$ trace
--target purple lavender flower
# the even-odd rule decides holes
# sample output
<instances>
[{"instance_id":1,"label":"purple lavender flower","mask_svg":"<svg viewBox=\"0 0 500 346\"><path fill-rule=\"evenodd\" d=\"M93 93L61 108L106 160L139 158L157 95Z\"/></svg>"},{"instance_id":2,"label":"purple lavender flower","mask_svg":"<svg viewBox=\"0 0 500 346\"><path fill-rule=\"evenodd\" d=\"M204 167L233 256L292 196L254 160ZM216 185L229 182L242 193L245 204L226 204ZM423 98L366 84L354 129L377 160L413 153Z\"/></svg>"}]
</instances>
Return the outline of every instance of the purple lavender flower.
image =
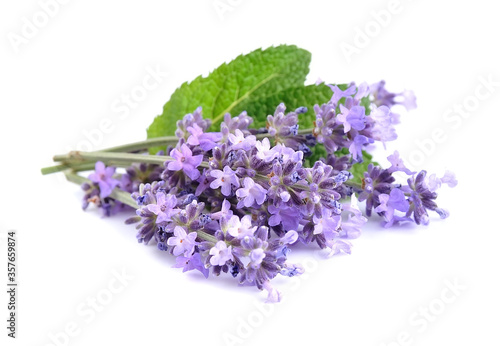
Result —
<instances>
[{"instance_id":1,"label":"purple lavender flower","mask_svg":"<svg viewBox=\"0 0 500 346\"><path fill-rule=\"evenodd\" d=\"M342 105L340 107L341 113L337 115L337 121L341 123L344 127L344 133L351 131L351 128L360 131L365 128L365 108L362 106L355 106L349 109Z\"/></svg>"},{"instance_id":2,"label":"purple lavender flower","mask_svg":"<svg viewBox=\"0 0 500 346\"><path fill-rule=\"evenodd\" d=\"M407 217L413 216L413 218L417 224L422 224L427 225L429 222L429 217L427 210L435 211L441 218L445 218L449 216L449 214L446 210L439 208L434 200L437 198L437 193L429 189L429 184L426 178L427 171L423 170L416 175L408 179L408 185L401 187L409 197L410 206L406 216ZM451 180L452 187L456 184L456 180L447 178Z\"/></svg>"},{"instance_id":3,"label":"purple lavender flower","mask_svg":"<svg viewBox=\"0 0 500 346\"><path fill-rule=\"evenodd\" d=\"M394 125L398 123L398 119L396 115L392 113L389 107L385 106L380 106L380 107L372 109L370 114L368 118L370 122L369 135L372 138L378 141L385 142L395 140L397 136Z\"/></svg>"},{"instance_id":4,"label":"purple lavender flower","mask_svg":"<svg viewBox=\"0 0 500 346\"><path fill-rule=\"evenodd\" d=\"M380 203L379 198L379 194L390 194L395 179L389 171L373 164L369 164L367 170L364 174L364 178L362 182L362 187L363 189L359 195L359 199L361 202L366 200L366 212L367 216L371 216L372 209L377 207Z\"/></svg>"},{"instance_id":5,"label":"purple lavender flower","mask_svg":"<svg viewBox=\"0 0 500 346\"><path fill-rule=\"evenodd\" d=\"M283 267L281 268L280 273L282 275L290 277L301 275L305 272L305 270L301 265L297 264L291 264L285 263Z\"/></svg>"},{"instance_id":6,"label":"purple lavender flower","mask_svg":"<svg viewBox=\"0 0 500 346\"><path fill-rule=\"evenodd\" d=\"M321 106L315 105L314 110L316 114L315 126L313 133L316 138L318 143L324 144L327 152L332 153L338 150L339 147L344 147L348 142L344 132L344 128L336 119L336 104L331 102L330 102Z\"/></svg>"},{"instance_id":7,"label":"purple lavender flower","mask_svg":"<svg viewBox=\"0 0 500 346\"><path fill-rule=\"evenodd\" d=\"M337 231L341 224L341 219L339 215L332 215L332 211L326 208L322 208L322 216L320 217L313 216L313 221L315 225L314 228L313 234L330 234Z\"/></svg>"},{"instance_id":8,"label":"purple lavender flower","mask_svg":"<svg viewBox=\"0 0 500 346\"><path fill-rule=\"evenodd\" d=\"M261 160L268 162L272 161L278 154L276 151L271 150L270 142L268 138L266 137L260 142L261 141L256 141L255 145L257 149L256 157Z\"/></svg>"},{"instance_id":9,"label":"purple lavender flower","mask_svg":"<svg viewBox=\"0 0 500 346\"><path fill-rule=\"evenodd\" d=\"M174 246L173 251L173 255L178 256L184 254L185 257L190 257L194 250L195 245L197 245L196 241L197 233L193 232L187 234L185 229L183 227L177 226L174 229L174 236L169 238L168 237L167 245Z\"/></svg>"},{"instance_id":10,"label":"purple lavender flower","mask_svg":"<svg viewBox=\"0 0 500 346\"><path fill-rule=\"evenodd\" d=\"M167 168L168 170L175 171L183 170L184 172L190 179L195 180L200 176L200 172L197 168L201 163L203 159L203 155L197 155L193 156L192 152L186 144L181 144L181 150L174 149L170 152L170 156L176 160L168 163Z\"/></svg>"},{"instance_id":11,"label":"purple lavender flower","mask_svg":"<svg viewBox=\"0 0 500 346\"><path fill-rule=\"evenodd\" d=\"M212 132L204 133L203 129L199 125L195 123L191 126L187 127L187 131L192 135L187 138L187 143L193 146L199 145L204 151L208 151L212 149L216 146L218 141L222 140L222 134L219 132Z\"/></svg>"},{"instance_id":12,"label":"purple lavender flower","mask_svg":"<svg viewBox=\"0 0 500 346\"><path fill-rule=\"evenodd\" d=\"M387 194L380 194L379 197L380 205L374 210L379 213L383 213L386 220L386 224L385 227L390 227L394 222L394 214L395 210L401 211L406 213L409 209L409 204L403 191L397 188L393 188L389 195Z\"/></svg>"},{"instance_id":13,"label":"purple lavender flower","mask_svg":"<svg viewBox=\"0 0 500 346\"><path fill-rule=\"evenodd\" d=\"M399 153L398 151L395 151L392 155L388 156L388 159L391 164L391 167L387 169L391 173L398 171L400 171L405 173L409 175L412 175L416 173L411 171L404 165L404 161L400 158Z\"/></svg>"},{"instance_id":14,"label":"purple lavender flower","mask_svg":"<svg viewBox=\"0 0 500 346\"><path fill-rule=\"evenodd\" d=\"M227 233L236 238L241 239L247 236L253 236L253 235L257 229L257 226L252 226L251 215L246 215L240 219L238 216L234 215L227 221Z\"/></svg>"},{"instance_id":15,"label":"purple lavender flower","mask_svg":"<svg viewBox=\"0 0 500 346\"><path fill-rule=\"evenodd\" d=\"M108 197L112 192L114 188L118 186L120 182L113 178L115 171L115 167L106 167L103 162L99 161L95 163L95 172L88 176L90 180L95 183L98 184L100 192L100 197L103 198Z\"/></svg>"},{"instance_id":16,"label":"purple lavender flower","mask_svg":"<svg viewBox=\"0 0 500 346\"><path fill-rule=\"evenodd\" d=\"M367 218L363 216L360 210L358 205L358 201L354 193L351 197L351 204L343 204L343 209L348 215L347 219L342 220L340 232L339 233L341 237L350 238L358 238L361 234L361 227L367 222Z\"/></svg>"},{"instance_id":17,"label":"purple lavender flower","mask_svg":"<svg viewBox=\"0 0 500 346\"><path fill-rule=\"evenodd\" d=\"M188 127L192 127L196 124L204 131L210 127L211 123L210 119L202 119L202 107L198 107L194 112L185 115L182 120L176 121L177 128L175 132L176 136L185 140L187 140L190 135L189 131L187 129Z\"/></svg>"},{"instance_id":18,"label":"purple lavender flower","mask_svg":"<svg viewBox=\"0 0 500 346\"><path fill-rule=\"evenodd\" d=\"M196 188L195 192L195 196L199 196L205 191L209 188L210 184L213 180L213 176L207 175L207 171L205 168L197 181L199 184Z\"/></svg>"},{"instance_id":19,"label":"purple lavender flower","mask_svg":"<svg viewBox=\"0 0 500 346\"><path fill-rule=\"evenodd\" d=\"M256 248L256 249L251 250L249 255L250 261L249 266L255 269L259 268L264 259L266 255L265 254L264 249L260 248Z\"/></svg>"},{"instance_id":20,"label":"purple lavender flower","mask_svg":"<svg viewBox=\"0 0 500 346\"><path fill-rule=\"evenodd\" d=\"M339 254L340 253L351 254L351 252L352 244L348 241L342 239L338 236L337 235L332 238L326 240L326 245L330 250L328 257Z\"/></svg>"},{"instance_id":21,"label":"purple lavender flower","mask_svg":"<svg viewBox=\"0 0 500 346\"><path fill-rule=\"evenodd\" d=\"M401 93L394 93L388 92L385 88L385 81L381 81L370 86L370 90L374 98L374 103L378 106L384 105L388 107L391 107L396 104L401 104L408 110L416 108L416 99L414 93L406 90Z\"/></svg>"},{"instance_id":22,"label":"purple lavender flower","mask_svg":"<svg viewBox=\"0 0 500 346\"><path fill-rule=\"evenodd\" d=\"M295 207L289 207L285 205L279 207L275 207L272 203L268 206L268 210L271 215L268 221L269 226L276 226L281 223L285 230L298 230L300 220L302 216L299 209Z\"/></svg>"},{"instance_id":23,"label":"purple lavender flower","mask_svg":"<svg viewBox=\"0 0 500 346\"><path fill-rule=\"evenodd\" d=\"M352 155L353 160L358 161L362 160L362 149L367 145L374 142L373 139L367 137L363 135L358 134L351 143L349 147L349 151Z\"/></svg>"},{"instance_id":24,"label":"purple lavender flower","mask_svg":"<svg viewBox=\"0 0 500 346\"><path fill-rule=\"evenodd\" d=\"M214 220L219 220L223 218L230 219L233 214L232 210L230 209L231 205L231 203L225 199L224 200L222 203L222 207L220 211L216 212L211 214L211 218Z\"/></svg>"},{"instance_id":25,"label":"purple lavender flower","mask_svg":"<svg viewBox=\"0 0 500 346\"><path fill-rule=\"evenodd\" d=\"M156 204L151 204L147 205L147 209L151 212L157 215L156 223L159 223L171 221L171 217L175 215L180 212L180 209L174 208L177 204L177 200L176 196L171 194L167 195L164 192L160 191L156 193Z\"/></svg>"},{"instance_id":26,"label":"purple lavender flower","mask_svg":"<svg viewBox=\"0 0 500 346\"><path fill-rule=\"evenodd\" d=\"M344 91L340 89L337 85L328 85L332 91L333 93L332 97L330 101L331 102L336 105L337 105L340 100L345 97L353 95L356 91L356 87L355 85L351 85L345 90Z\"/></svg>"},{"instance_id":27,"label":"purple lavender flower","mask_svg":"<svg viewBox=\"0 0 500 346\"><path fill-rule=\"evenodd\" d=\"M249 125L253 123L253 118L247 115L247 111L244 111L237 116L231 118L231 114L227 113L224 116L224 120L221 124L221 132L225 133L224 129L228 132L226 133L233 132L233 134L237 128L246 134L250 134L248 130Z\"/></svg>"},{"instance_id":28,"label":"purple lavender flower","mask_svg":"<svg viewBox=\"0 0 500 346\"><path fill-rule=\"evenodd\" d=\"M236 129L234 134L230 133L228 135L229 141L231 142L232 146L231 148L234 150L243 149L243 150L247 151L254 147L256 143L256 137L253 135L249 135L245 137L244 133L240 130Z\"/></svg>"},{"instance_id":29,"label":"purple lavender flower","mask_svg":"<svg viewBox=\"0 0 500 346\"><path fill-rule=\"evenodd\" d=\"M239 187L240 183L238 178L233 170L229 166L225 166L223 171L219 170L214 170L210 171L210 175L216 179L210 183L210 188L215 189L221 187L221 191L224 196L230 196L232 191L231 186Z\"/></svg>"},{"instance_id":30,"label":"purple lavender flower","mask_svg":"<svg viewBox=\"0 0 500 346\"><path fill-rule=\"evenodd\" d=\"M243 181L243 187L236 191L236 196L241 199L237 204L237 208L241 208L244 206L248 208L252 206L256 203L258 205L262 205L266 199L267 190L260 185L255 183L253 179L249 177L245 177Z\"/></svg>"},{"instance_id":31,"label":"purple lavender flower","mask_svg":"<svg viewBox=\"0 0 500 346\"><path fill-rule=\"evenodd\" d=\"M171 267L178 268L183 268L183 272L189 271L195 269L199 271L208 279L209 273L209 269L205 267L204 263L200 254L201 253L195 253L190 257L178 256L176 259L176 264Z\"/></svg>"},{"instance_id":32,"label":"purple lavender flower","mask_svg":"<svg viewBox=\"0 0 500 346\"><path fill-rule=\"evenodd\" d=\"M302 161L303 157L303 152L301 151L296 151L292 149L281 144L278 144L272 148L271 151L276 158L277 158L279 162L283 162L287 161L298 162Z\"/></svg>"},{"instance_id":33,"label":"purple lavender flower","mask_svg":"<svg viewBox=\"0 0 500 346\"><path fill-rule=\"evenodd\" d=\"M226 262L230 260L234 260L234 258L232 252L232 248L230 245L229 248L223 240L219 241L210 249L209 253L212 257L210 259L210 263L215 266L217 266L215 265L221 266L227 263Z\"/></svg>"},{"instance_id":34,"label":"purple lavender flower","mask_svg":"<svg viewBox=\"0 0 500 346\"><path fill-rule=\"evenodd\" d=\"M436 174L432 174L426 179L425 183L428 189L432 192L433 192L440 188L442 184L446 184L450 187L452 188L456 186L458 182L457 181L454 173L450 171L447 170L442 178L437 178Z\"/></svg>"},{"instance_id":35,"label":"purple lavender flower","mask_svg":"<svg viewBox=\"0 0 500 346\"><path fill-rule=\"evenodd\" d=\"M268 293L267 300L266 298L266 303L276 303L281 301L282 297L282 296L281 292L280 292L271 285L269 281L265 281L262 286Z\"/></svg>"}]
</instances>

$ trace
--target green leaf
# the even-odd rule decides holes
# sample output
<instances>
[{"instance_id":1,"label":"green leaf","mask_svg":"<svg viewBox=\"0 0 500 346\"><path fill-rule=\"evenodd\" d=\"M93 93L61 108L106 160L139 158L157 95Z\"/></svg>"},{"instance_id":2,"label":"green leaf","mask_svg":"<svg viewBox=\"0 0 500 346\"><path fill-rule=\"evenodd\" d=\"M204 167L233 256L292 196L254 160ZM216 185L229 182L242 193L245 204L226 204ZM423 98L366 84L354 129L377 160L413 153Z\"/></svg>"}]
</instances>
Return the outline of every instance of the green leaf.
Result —
<instances>
[{"instance_id":1,"label":"green leaf","mask_svg":"<svg viewBox=\"0 0 500 346\"><path fill-rule=\"evenodd\" d=\"M235 115L242 110L242 104L251 104L253 101L295 86L302 86L308 73L311 56L309 52L294 46L283 45L275 47L271 47L264 50L258 49L246 55L241 55L229 63L224 63L205 77L200 76L191 82L182 84L172 95L170 99L164 106L163 113L156 118L147 130L148 138L160 137L174 134L177 120L181 119L185 114L193 112L198 106L202 106L204 118L212 119L212 129L217 129L225 113L231 113ZM153 148L153 152L159 148Z\"/></svg>"}]
</instances>

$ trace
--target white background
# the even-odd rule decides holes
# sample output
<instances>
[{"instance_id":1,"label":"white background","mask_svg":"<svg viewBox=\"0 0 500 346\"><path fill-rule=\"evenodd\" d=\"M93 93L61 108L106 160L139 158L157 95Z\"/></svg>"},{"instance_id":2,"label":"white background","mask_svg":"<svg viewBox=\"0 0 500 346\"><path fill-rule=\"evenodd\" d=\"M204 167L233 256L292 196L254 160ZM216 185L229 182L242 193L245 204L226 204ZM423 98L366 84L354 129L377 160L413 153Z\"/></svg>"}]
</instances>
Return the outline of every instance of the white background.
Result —
<instances>
[{"instance_id":1,"label":"white background","mask_svg":"<svg viewBox=\"0 0 500 346\"><path fill-rule=\"evenodd\" d=\"M284 344L393 345L499 345L500 299L497 205L498 177L496 170L500 62L498 14L491 1L402 1L382 27L374 22L374 14L392 9L389 0L338 2L316 1L221 1L231 7L221 17L211 1L67 1L44 24L41 4L34 1L1 2L0 9L1 32L0 101L2 124L0 128L1 172L0 231L17 230L18 240L19 291L18 300L18 339L6 338L7 296L2 294L0 307L1 345L55 345L49 335L58 335L61 345L145 345L184 344L225 345L224 337L235 336L235 344L256 345ZM380 219L369 222L361 238L354 240L353 254L324 260L313 251L298 249L291 256L308 263L310 273L292 284L284 277L274 281L286 297L265 316L255 307L265 300L265 293L249 287L239 288L230 277L204 279L199 273L184 274L170 267L174 259L150 246L136 244L134 227L123 225L124 216L103 220L96 210L80 211L81 190L58 175L41 176L40 168L51 164L51 155L77 148L86 140L84 130L95 134L104 118L112 128L94 143L93 150L146 138L145 130L178 85L254 49L286 43L298 45L313 53L309 83L319 78L336 83L386 80L389 91L415 90L419 109L402 115L398 141L376 154L380 162L396 148L417 168L440 174L446 169L454 170L460 183L456 189L442 188L438 203L452 212L449 220L433 219L429 227L402 227L385 230L379 227ZM130 94L148 74L148 67L168 73L123 120L113 107L122 94ZM114 270L133 277L95 316L78 313L89 297L104 296ZM341 50L342 43L355 46L355 34L368 29L370 36L348 60ZM12 37L22 38L25 19L42 27L16 46ZM6 244L3 238L0 253L1 282L6 282ZM465 102L470 110L465 117L446 113ZM430 307L439 314L426 323L418 309ZM481 86L480 77L497 83L489 92ZM69 324L78 334L67 339L61 334ZM446 290L448 281L462 287L456 295ZM440 143L429 142L437 128ZM427 144L425 155L416 143ZM441 295L444 289L449 299L444 304ZM243 328L248 321L255 327ZM481 101L474 96L478 88Z\"/></svg>"}]
</instances>

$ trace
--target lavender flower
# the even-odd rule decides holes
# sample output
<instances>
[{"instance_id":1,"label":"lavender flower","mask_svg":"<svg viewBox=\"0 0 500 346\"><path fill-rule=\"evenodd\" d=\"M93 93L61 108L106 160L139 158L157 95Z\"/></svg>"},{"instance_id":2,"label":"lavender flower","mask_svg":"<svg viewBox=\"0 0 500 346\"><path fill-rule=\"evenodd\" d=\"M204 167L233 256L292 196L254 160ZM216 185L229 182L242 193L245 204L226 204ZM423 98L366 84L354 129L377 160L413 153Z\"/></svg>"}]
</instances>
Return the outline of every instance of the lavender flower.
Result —
<instances>
[{"instance_id":1,"label":"lavender flower","mask_svg":"<svg viewBox=\"0 0 500 346\"><path fill-rule=\"evenodd\" d=\"M192 152L186 144L182 144L181 150L174 149L170 152L170 156L177 161L168 162L167 169L173 171L178 171L183 170L184 172L190 179L195 180L200 176L200 172L197 168L201 163L203 159L203 155L197 155L193 156Z\"/></svg>"},{"instance_id":2,"label":"lavender flower","mask_svg":"<svg viewBox=\"0 0 500 346\"><path fill-rule=\"evenodd\" d=\"M230 196L232 191L232 186L239 187L240 183L235 173L229 166L225 166L223 171L219 170L213 170L210 172L211 176L215 178L215 180L211 182L210 186L213 190L221 187L221 191L224 196Z\"/></svg>"},{"instance_id":3,"label":"lavender flower","mask_svg":"<svg viewBox=\"0 0 500 346\"><path fill-rule=\"evenodd\" d=\"M338 103L342 98L353 95L356 91L356 87L355 85L351 85L345 90L344 91L340 89L337 85L328 85L331 89L333 91L333 95L330 101L334 104L338 104Z\"/></svg>"},{"instance_id":4,"label":"lavender flower","mask_svg":"<svg viewBox=\"0 0 500 346\"><path fill-rule=\"evenodd\" d=\"M194 250L195 245L197 244L195 240L197 236L196 232L192 232L187 234L185 229L177 225L174 229L174 236L168 239L167 244L171 246L174 246L173 251L173 255L178 256L184 254L185 257L190 257Z\"/></svg>"},{"instance_id":5,"label":"lavender flower","mask_svg":"<svg viewBox=\"0 0 500 346\"><path fill-rule=\"evenodd\" d=\"M409 209L409 204L403 191L397 188L393 188L390 194L380 194L379 197L380 205L374 210L377 212L383 214L387 222L385 227L389 227L393 224L394 220L394 214L395 210L401 211L406 213Z\"/></svg>"},{"instance_id":6,"label":"lavender flower","mask_svg":"<svg viewBox=\"0 0 500 346\"><path fill-rule=\"evenodd\" d=\"M210 257L210 263L215 266L217 265L221 266L226 264L227 261L232 260L234 259L232 254L231 247L231 246L227 247L226 243L223 241L219 241L210 249L209 254L213 257Z\"/></svg>"},{"instance_id":7,"label":"lavender flower","mask_svg":"<svg viewBox=\"0 0 500 346\"><path fill-rule=\"evenodd\" d=\"M337 121L341 123L344 127L344 133L350 132L352 128L359 131L365 129L365 108L362 106L355 106L349 109L342 105L340 106L341 113L337 115Z\"/></svg>"},{"instance_id":8,"label":"lavender flower","mask_svg":"<svg viewBox=\"0 0 500 346\"><path fill-rule=\"evenodd\" d=\"M251 215L245 215L241 220L238 216L234 215L227 221L227 233L236 238L241 239L247 236L253 236L254 232L256 231L257 227L252 225L251 219Z\"/></svg>"},{"instance_id":9,"label":"lavender flower","mask_svg":"<svg viewBox=\"0 0 500 346\"><path fill-rule=\"evenodd\" d=\"M268 210L271 215L268 221L270 226L276 226L282 224L285 230L297 230L302 216L299 209L296 207L290 207L286 206L276 207L271 204L268 206Z\"/></svg>"},{"instance_id":10,"label":"lavender flower","mask_svg":"<svg viewBox=\"0 0 500 346\"><path fill-rule=\"evenodd\" d=\"M414 172L413 172L407 168L404 164L403 160L400 158L399 153L398 151L395 151L392 155L388 156L388 159L392 166L388 168L388 172L392 173L398 171L404 172L405 173L409 175L412 175L416 173Z\"/></svg>"},{"instance_id":11,"label":"lavender flower","mask_svg":"<svg viewBox=\"0 0 500 346\"><path fill-rule=\"evenodd\" d=\"M222 206L220 211L216 212L211 214L211 218L214 220L219 220L223 218L229 219L233 214L232 210L230 209L231 205L231 203L225 199L224 199L222 203Z\"/></svg>"},{"instance_id":12,"label":"lavender flower","mask_svg":"<svg viewBox=\"0 0 500 346\"><path fill-rule=\"evenodd\" d=\"M201 127L195 123L191 126L187 127L187 131L191 134L187 139L187 143L193 146L199 145L204 151L208 151L212 149L216 146L218 141L222 139L222 133L205 133Z\"/></svg>"},{"instance_id":13,"label":"lavender flower","mask_svg":"<svg viewBox=\"0 0 500 346\"><path fill-rule=\"evenodd\" d=\"M195 253L190 257L178 256L176 259L176 264L172 267L177 268L183 268L183 272L189 271L191 270L196 270L200 271L207 279L209 275L209 270L204 264L200 253Z\"/></svg>"},{"instance_id":14,"label":"lavender flower","mask_svg":"<svg viewBox=\"0 0 500 346\"><path fill-rule=\"evenodd\" d=\"M249 135L245 137L244 133L240 130L236 128L235 133L236 134L229 133L228 138L232 145L232 149L235 150L242 149L247 151L254 147L256 143L256 137L252 135Z\"/></svg>"},{"instance_id":15,"label":"lavender flower","mask_svg":"<svg viewBox=\"0 0 500 346\"><path fill-rule=\"evenodd\" d=\"M276 151L272 151L271 149L270 142L268 138L263 138L262 142L258 141L256 141L255 145L257 149L256 157L261 160L268 162L272 161L278 154Z\"/></svg>"},{"instance_id":16,"label":"lavender flower","mask_svg":"<svg viewBox=\"0 0 500 346\"><path fill-rule=\"evenodd\" d=\"M95 183L98 184L100 192L100 197L104 198L109 196L115 187L117 187L120 183L119 181L113 178L115 171L115 167L106 167L103 162L99 161L95 163L95 173L91 174L89 177L90 180Z\"/></svg>"},{"instance_id":17,"label":"lavender flower","mask_svg":"<svg viewBox=\"0 0 500 346\"><path fill-rule=\"evenodd\" d=\"M236 196L242 199L237 203L237 208L241 208L244 206L248 208L254 205L254 204L261 205L263 204L267 197L266 194L267 190L260 185L255 183L253 179L246 176L243 180L243 187L236 191Z\"/></svg>"},{"instance_id":18,"label":"lavender flower","mask_svg":"<svg viewBox=\"0 0 500 346\"><path fill-rule=\"evenodd\" d=\"M146 206L149 211L157 216L156 223L160 223L170 221L172 216L180 212L180 209L176 209L175 207L177 203L177 198L173 195L165 195L165 192L159 191L156 195L156 204L150 204Z\"/></svg>"}]
</instances>

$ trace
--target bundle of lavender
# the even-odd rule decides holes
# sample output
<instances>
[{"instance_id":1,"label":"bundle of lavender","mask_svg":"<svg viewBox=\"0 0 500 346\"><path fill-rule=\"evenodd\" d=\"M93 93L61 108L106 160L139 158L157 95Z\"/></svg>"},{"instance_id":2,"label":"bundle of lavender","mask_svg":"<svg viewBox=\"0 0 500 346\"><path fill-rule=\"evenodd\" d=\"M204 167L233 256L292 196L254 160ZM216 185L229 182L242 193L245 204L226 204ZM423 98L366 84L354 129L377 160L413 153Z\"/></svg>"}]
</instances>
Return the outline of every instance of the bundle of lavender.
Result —
<instances>
[{"instance_id":1,"label":"bundle of lavender","mask_svg":"<svg viewBox=\"0 0 500 346\"><path fill-rule=\"evenodd\" d=\"M82 185L84 210L92 203L109 216L117 212L136 212L125 223L136 224L138 241L145 244L155 243L158 249L177 257L175 266L186 271L196 269L206 276L228 273L244 284L267 290L269 303L280 301L281 293L271 286L271 280L279 274L291 277L305 272L300 265L289 261L290 248L298 242L326 249L329 255L352 252L349 239L358 237L364 224L373 212L381 216L385 227L406 222L428 225L430 211L445 219L449 213L436 205L437 189L443 184L456 186L455 176L449 172L440 178L425 171L413 172L405 166L397 151L388 157L391 166L384 168L373 161L368 151L375 143L396 140L395 126L400 117L391 110L394 105L403 105L408 110L416 106L413 92L392 93L385 90L385 83L332 85L321 83L304 86L311 54L294 46L280 46L255 51L222 65L205 78L200 77L179 87L149 128L147 140L95 152L73 152L53 157L60 165L41 169L44 174L64 171L68 180ZM395 172L406 175L406 181L396 182ZM77 173L93 169L86 179ZM359 209L358 200L366 205L364 215Z\"/></svg>"}]
</instances>

